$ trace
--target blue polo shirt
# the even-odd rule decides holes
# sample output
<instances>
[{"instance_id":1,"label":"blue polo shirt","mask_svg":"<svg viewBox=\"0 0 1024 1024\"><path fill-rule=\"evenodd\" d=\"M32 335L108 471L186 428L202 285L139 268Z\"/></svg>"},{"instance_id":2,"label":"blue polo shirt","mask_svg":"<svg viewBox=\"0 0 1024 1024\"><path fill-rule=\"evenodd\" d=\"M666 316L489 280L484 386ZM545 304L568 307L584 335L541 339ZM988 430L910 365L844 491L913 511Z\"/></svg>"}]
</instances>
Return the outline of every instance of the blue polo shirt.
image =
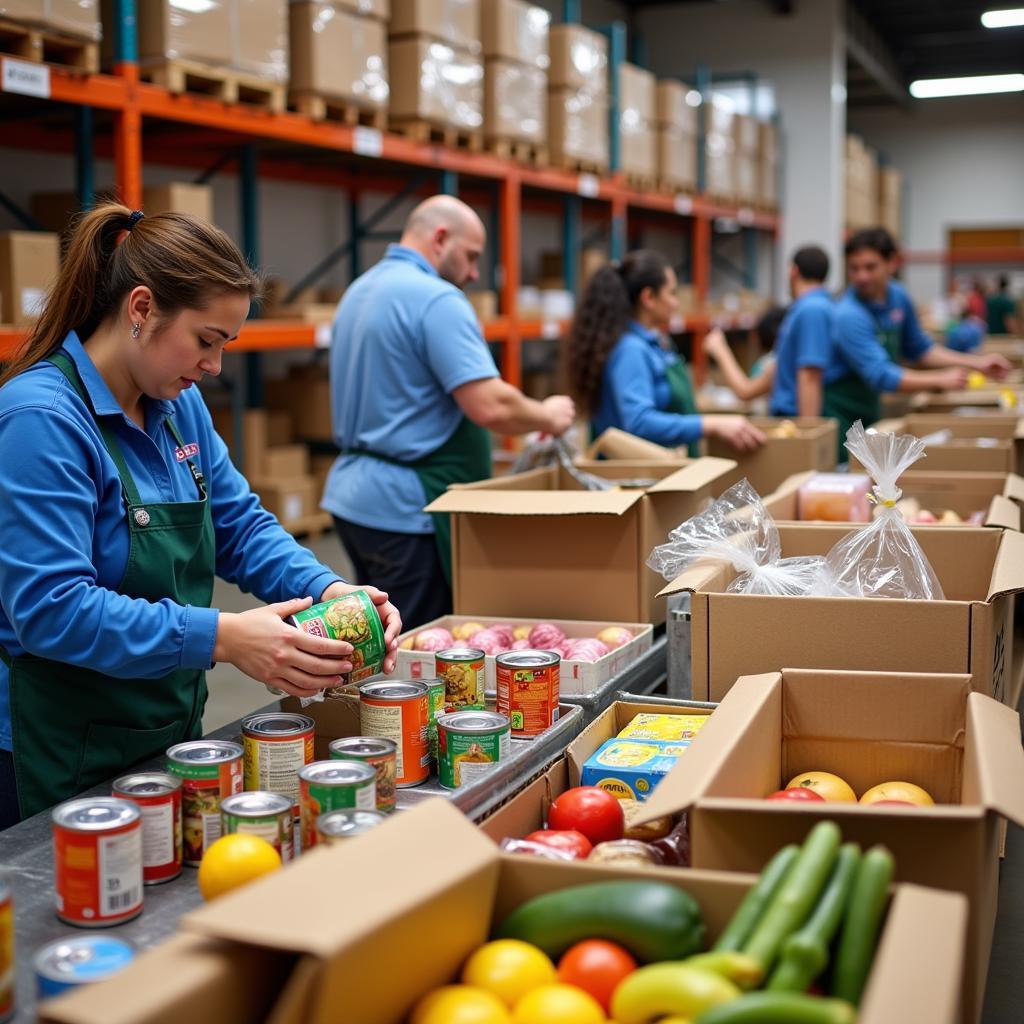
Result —
<instances>
[{"instance_id":1,"label":"blue polo shirt","mask_svg":"<svg viewBox=\"0 0 1024 1024\"><path fill-rule=\"evenodd\" d=\"M143 502L196 501L196 483L165 422L171 414L185 444L199 446L193 459L205 477L216 532L216 574L269 603L320 594L340 577L297 543L259 503L245 479L234 467L197 388L189 389L174 401L148 401L144 431L125 415L75 333L70 333L62 347L76 365L89 398L88 406L59 370L47 362L38 363L0 389L0 631L0 645L13 657L26 652L121 678L157 678L177 669L208 669L211 665L219 614L217 610L130 598L116 592L127 568L129 533L119 475L102 439L95 417L111 425ZM0 748L12 749L8 670L0 661Z\"/></svg>"},{"instance_id":2,"label":"blue polo shirt","mask_svg":"<svg viewBox=\"0 0 1024 1024\"><path fill-rule=\"evenodd\" d=\"M693 442L703 437L701 415L681 415L667 411L672 400L667 374L668 366L680 362L678 354L665 347L660 335L632 321L609 355L602 376L601 400L592 427L597 435L610 428L617 428L660 445L674 447Z\"/></svg>"},{"instance_id":3,"label":"blue polo shirt","mask_svg":"<svg viewBox=\"0 0 1024 1024\"><path fill-rule=\"evenodd\" d=\"M340 304L333 325L330 355L333 438L342 452L355 450L375 452L401 462L415 461L433 453L451 438L464 416L451 393L464 384L500 376L470 303L462 291L442 278L424 257L410 248L392 244L383 259L348 288ZM415 470L364 456L342 454L336 461L327 480L322 507L336 517L366 527L398 533L432 534L432 518L422 510L427 500Z\"/></svg>"},{"instance_id":4,"label":"blue polo shirt","mask_svg":"<svg viewBox=\"0 0 1024 1024\"><path fill-rule=\"evenodd\" d=\"M804 293L790 305L780 326L775 346L776 368L770 402L770 413L775 416L794 416L798 415L797 385L798 371L802 368L818 368L825 372L831 361L832 337L834 322L834 304L826 287L817 287Z\"/></svg>"},{"instance_id":5,"label":"blue polo shirt","mask_svg":"<svg viewBox=\"0 0 1024 1024\"><path fill-rule=\"evenodd\" d=\"M877 331L892 326L899 330L901 357L911 363L917 362L932 348L933 342L921 327L908 293L898 282L889 282L885 301L881 303L866 302L858 297L852 285L836 303L835 342L835 358L844 371L841 377L854 372L877 391L898 392L904 369L892 361L877 337Z\"/></svg>"}]
</instances>

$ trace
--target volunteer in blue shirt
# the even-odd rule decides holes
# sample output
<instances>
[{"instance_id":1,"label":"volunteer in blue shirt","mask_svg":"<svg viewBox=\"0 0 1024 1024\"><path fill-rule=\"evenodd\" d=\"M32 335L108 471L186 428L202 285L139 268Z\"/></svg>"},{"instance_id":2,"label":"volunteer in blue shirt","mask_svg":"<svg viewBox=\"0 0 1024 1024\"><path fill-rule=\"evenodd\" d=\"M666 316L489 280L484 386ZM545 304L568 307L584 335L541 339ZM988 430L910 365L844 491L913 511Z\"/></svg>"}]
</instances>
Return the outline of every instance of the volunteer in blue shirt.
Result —
<instances>
[{"instance_id":1,"label":"volunteer in blue shirt","mask_svg":"<svg viewBox=\"0 0 1024 1024\"><path fill-rule=\"evenodd\" d=\"M384 258L346 290L334 320L330 357L333 430L341 452L328 477L322 507L334 516L337 531L354 564L358 578L389 591L411 628L451 611L449 516L429 515L422 510L452 484L480 480L491 476L491 430L502 435L539 431L560 435L571 426L575 414L572 400L558 395L536 402L502 380L462 287L478 279L478 263L486 241L482 221L468 206L453 197L435 196L420 204L409 217L399 244L390 246Z\"/></svg>"},{"instance_id":2,"label":"volunteer in blue shirt","mask_svg":"<svg viewBox=\"0 0 1024 1024\"><path fill-rule=\"evenodd\" d=\"M839 420L841 445L850 426L859 418L867 426L880 418L880 392L956 391L965 387L968 370L974 369L1001 380L1010 368L1003 355L966 355L935 344L921 327L907 291L891 278L895 269L896 249L892 237L882 227L857 231L845 245L849 287L836 306L834 366L826 371L824 414ZM901 367L900 360L910 363L914 368Z\"/></svg>"},{"instance_id":3,"label":"volunteer in blue shirt","mask_svg":"<svg viewBox=\"0 0 1024 1024\"><path fill-rule=\"evenodd\" d=\"M700 439L714 436L723 438L739 451L750 451L762 445L765 436L743 416L698 414L686 363L667 342L666 333L678 307L676 274L662 255L648 249L628 253L624 260L600 268L592 275L575 315L569 349L569 377L576 397L589 415L595 435L614 427L666 447L687 446L692 457L698 455Z\"/></svg>"},{"instance_id":4,"label":"volunteer in blue shirt","mask_svg":"<svg viewBox=\"0 0 1024 1024\"><path fill-rule=\"evenodd\" d=\"M206 695L205 671L216 661L230 662L252 678L299 696L313 695L351 669L351 645L306 634L282 621L311 603L353 590L299 545L260 504L231 463L195 384L206 374L219 374L224 346L237 335L261 283L233 243L216 227L176 213L149 217L108 203L85 215L76 228L44 312L20 353L0 376L0 747L0 828L67 798L178 742L199 736ZM210 607L215 573L273 604L239 614L227 614ZM374 595L393 647L402 623L384 594Z\"/></svg>"}]
</instances>

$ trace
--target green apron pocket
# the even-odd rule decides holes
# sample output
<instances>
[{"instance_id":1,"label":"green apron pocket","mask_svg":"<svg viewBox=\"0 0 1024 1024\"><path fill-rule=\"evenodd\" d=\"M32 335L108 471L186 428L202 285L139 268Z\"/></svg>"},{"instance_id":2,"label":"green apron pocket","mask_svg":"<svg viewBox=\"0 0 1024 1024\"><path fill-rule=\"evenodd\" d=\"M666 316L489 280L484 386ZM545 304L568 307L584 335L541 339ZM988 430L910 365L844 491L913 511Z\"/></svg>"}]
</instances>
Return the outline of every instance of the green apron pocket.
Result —
<instances>
[{"instance_id":1,"label":"green apron pocket","mask_svg":"<svg viewBox=\"0 0 1024 1024\"><path fill-rule=\"evenodd\" d=\"M125 766L132 765L164 753L168 747L184 738L185 730L182 724L175 722L163 727L154 729L138 729L94 723L89 723L75 787L78 793L96 785L124 770Z\"/></svg>"}]
</instances>

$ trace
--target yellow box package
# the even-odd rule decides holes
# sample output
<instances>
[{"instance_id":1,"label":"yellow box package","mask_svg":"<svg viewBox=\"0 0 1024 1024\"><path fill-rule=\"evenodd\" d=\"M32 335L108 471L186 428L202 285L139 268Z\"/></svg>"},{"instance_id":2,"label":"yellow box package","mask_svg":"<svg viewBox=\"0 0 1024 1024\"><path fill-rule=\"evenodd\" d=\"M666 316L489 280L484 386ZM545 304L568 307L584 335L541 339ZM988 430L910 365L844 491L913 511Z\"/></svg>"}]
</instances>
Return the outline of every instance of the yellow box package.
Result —
<instances>
[{"instance_id":1,"label":"yellow box package","mask_svg":"<svg viewBox=\"0 0 1024 1024\"><path fill-rule=\"evenodd\" d=\"M692 739L708 720L708 715L680 715L645 713L640 713L623 729L618 734L618 738L646 739L650 740L675 741Z\"/></svg>"}]
</instances>

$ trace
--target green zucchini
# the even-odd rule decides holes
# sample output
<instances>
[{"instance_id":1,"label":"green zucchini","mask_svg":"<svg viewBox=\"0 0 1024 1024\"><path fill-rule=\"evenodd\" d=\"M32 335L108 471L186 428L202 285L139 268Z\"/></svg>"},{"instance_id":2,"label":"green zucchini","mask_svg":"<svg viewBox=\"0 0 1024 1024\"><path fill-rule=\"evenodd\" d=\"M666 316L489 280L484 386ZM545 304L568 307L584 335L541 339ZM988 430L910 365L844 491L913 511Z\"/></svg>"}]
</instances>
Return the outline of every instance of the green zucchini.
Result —
<instances>
[{"instance_id":1,"label":"green zucchini","mask_svg":"<svg viewBox=\"0 0 1024 1024\"><path fill-rule=\"evenodd\" d=\"M857 1015L854 1007L842 1000L823 998L796 993L768 992L748 993L735 1001L713 1007L697 1017L694 1024L854 1024Z\"/></svg>"},{"instance_id":2,"label":"green zucchini","mask_svg":"<svg viewBox=\"0 0 1024 1024\"><path fill-rule=\"evenodd\" d=\"M713 952L741 951L789 870L797 859L801 848L797 844L791 844L780 849L768 863L757 882L748 892L728 924L712 947Z\"/></svg>"}]
</instances>

